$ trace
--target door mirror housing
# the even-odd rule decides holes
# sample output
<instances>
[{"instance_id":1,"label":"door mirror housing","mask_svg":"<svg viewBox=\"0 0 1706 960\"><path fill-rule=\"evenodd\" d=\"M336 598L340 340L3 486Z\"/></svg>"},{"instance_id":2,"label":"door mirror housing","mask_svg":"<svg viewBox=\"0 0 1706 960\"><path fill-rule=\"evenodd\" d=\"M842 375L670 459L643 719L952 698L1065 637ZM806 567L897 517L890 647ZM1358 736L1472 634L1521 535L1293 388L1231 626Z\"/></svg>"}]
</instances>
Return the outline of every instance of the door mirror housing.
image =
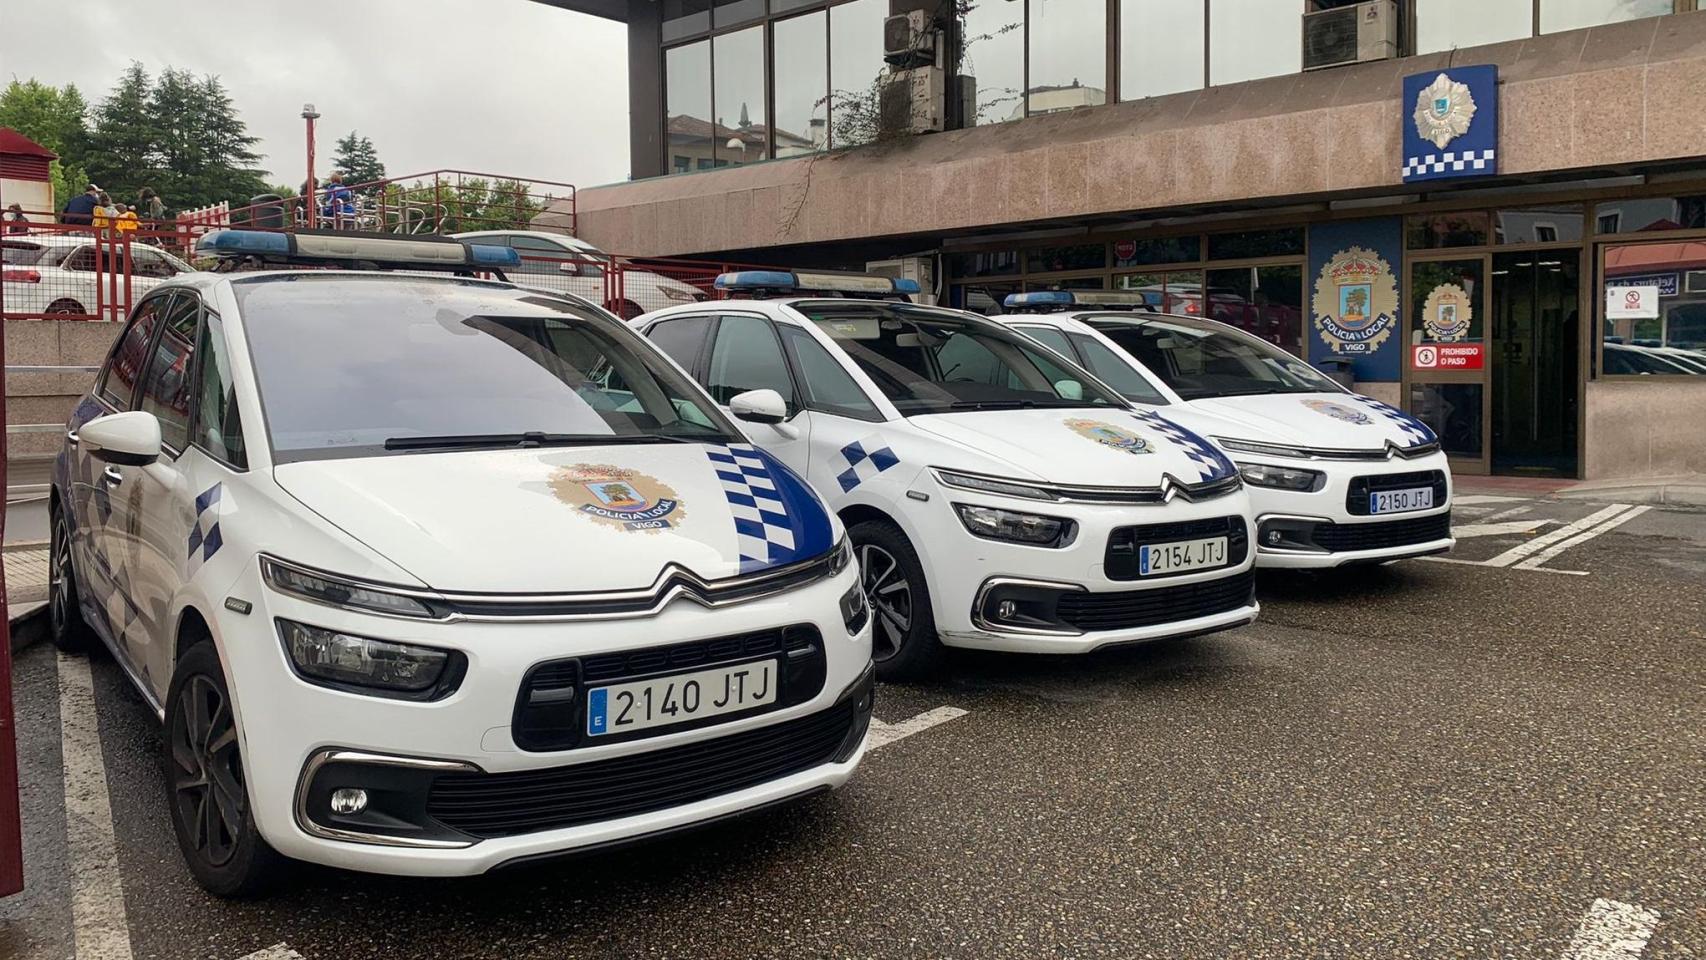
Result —
<instances>
[{"instance_id":1,"label":"door mirror housing","mask_svg":"<svg viewBox=\"0 0 1706 960\"><path fill-rule=\"evenodd\" d=\"M732 398L729 405L730 412L738 419L750 422L775 425L782 423L787 419L787 411L786 402L777 391L770 389L759 389L741 393Z\"/></svg>"},{"instance_id":2,"label":"door mirror housing","mask_svg":"<svg viewBox=\"0 0 1706 960\"><path fill-rule=\"evenodd\" d=\"M129 411L96 418L83 425L77 432L79 445L84 451L101 460L115 465L146 466L155 463L163 452L159 422L153 414L143 411Z\"/></svg>"}]
</instances>

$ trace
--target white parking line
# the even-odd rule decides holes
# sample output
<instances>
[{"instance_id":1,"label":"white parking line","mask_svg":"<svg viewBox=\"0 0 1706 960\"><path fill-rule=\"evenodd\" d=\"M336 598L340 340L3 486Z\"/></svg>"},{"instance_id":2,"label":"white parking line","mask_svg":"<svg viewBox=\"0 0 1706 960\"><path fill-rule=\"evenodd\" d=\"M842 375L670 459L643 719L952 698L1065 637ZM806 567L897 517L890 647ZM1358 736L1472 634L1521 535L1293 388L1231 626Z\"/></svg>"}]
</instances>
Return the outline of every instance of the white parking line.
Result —
<instances>
[{"instance_id":1,"label":"white parking line","mask_svg":"<svg viewBox=\"0 0 1706 960\"><path fill-rule=\"evenodd\" d=\"M130 960L132 953L122 880L116 853L116 838L94 698L93 682L88 660L59 654L57 664L61 723L65 806L74 944L76 960Z\"/></svg>"},{"instance_id":2,"label":"white parking line","mask_svg":"<svg viewBox=\"0 0 1706 960\"><path fill-rule=\"evenodd\" d=\"M893 724L883 722L873 717L870 722L867 750L872 751L933 727L966 715L968 711L954 707L946 706L937 708Z\"/></svg>"},{"instance_id":3,"label":"white parking line","mask_svg":"<svg viewBox=\"0 0 1706 960\"><path fill-rule=\"evenodd\" d=\"M1452 498L1453 505L1469 506L1515 502L1523 500L1528 498L1492 495L1459 495Z\"/></svg>"},{"instance_id":4,"label":"white parking line","mask_svg":"<svg viewBox=\"0 0 1706 960\"><path fill-rule=\"evenodd\" d=\"M1528 533L1552 521L1544 519L1540 519L1494 522L1489 518L1487 522L1459 525L1453 525L1452 530L1453 537L1460 539L1477 537Z\"/></svg>"},{"instance_id":5,"label":"white parking line","mask_svg":"<svg viewBox=\"0 0 1706 960\"><path fill-rule=\"evenodd\" d=\"M1562 960L1638 960L1647 945L1660 914L1632 904L1602 898L1596 900L1585 915L1576 933L1562 956Z\"/></svg>"},{"instance_id":6,"label":"white parking line","mask_svg":"<svg viewBox=\"0 0 1706 960\"><path fill-rule=\"evenodd\" d=\"M1481 561L1482 565L1500 567L1510 566L1553 545L1570 539L1582 533L1628 509L1630 504L1613 504L1594 513L1527 542L1518 545L1486 561Z\"/></svg>"},{"instance_id":7,"label":"white parking line","mask_svg":"<svg viewBox=\"0 0 1706 960\"><path fill-rule=\"evenodd\" d=\"M1557 543L1538 554L1516 564L1518 569L1530 569L1535 568L1564 550L1584 543L1650 510L1650 506L1643 505L1632 508L1603 522L1572 539Z\"/></svg>"},{"instance_id":8,"label":"white parking line","mask_svg":"<svg viewBox=\"0 0 1706 960\"><path fill-rule=\"evenodd\" d=\"M245 956L239 960L304 960L304 958L287 944L282 942L272 946L256 951Z\"/></svg>"}]
</instances>

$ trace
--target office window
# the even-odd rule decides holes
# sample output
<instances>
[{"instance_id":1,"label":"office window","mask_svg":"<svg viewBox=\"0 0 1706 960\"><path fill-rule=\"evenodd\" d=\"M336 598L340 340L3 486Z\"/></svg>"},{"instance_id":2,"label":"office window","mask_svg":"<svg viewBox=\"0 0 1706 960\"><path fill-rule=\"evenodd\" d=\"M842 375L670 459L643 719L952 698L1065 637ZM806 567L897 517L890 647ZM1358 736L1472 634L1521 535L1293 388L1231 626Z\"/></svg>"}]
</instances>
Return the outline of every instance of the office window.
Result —
<instances>
[{"instance_id":1,"label":"office window","mask_svg":"<svg viewBox=\"0 0 1706 960\"><path fill-rule=\"evenodd\" d=\"M773 130L774 156L785 157L809 153L826 148L828 140L828 100L827 13L820 12L778 21L773 24L775 121Z\"/></svg>"},{"instance_id":2,"label":"office window","mask_svg":"<svg viewBox=\"0 0 1706 960\"><path fill-rule=\"evenodd\" d=\"M1411 249L1438 249L1484 245L1490 242L1491 230L1489 214L1485 211L1476 210L1434 214L1413 215L1406 219L1406 244Z\"/></svg>"},{"instance_id":3,"label":"office window","mask_svg":"<svg viewBox=\"0 0 1706 960\"><path fill-rule=\"evenodd\" d=\"M962 52L959 72L974 78L976 115L963 121L966 126L990 124L1023 117L1025 26L1025 0L978 0L960 7Z\"/></svg>"},{"instance_id":4,"label":"office window","mask_svg":"<svg viewBox=\"0 0 1706 960\"><path fill-rule=\"evenodd\" d=\"M1115 275L1115 289L1125 291L1141 291L1146 304L1162 312L1199 316L1203 316L1202 290L1203 272L1195 270L1185 271L1132 273Z\"/></svg>"},{"instance_id":5,"label":"office window","mask_svg":"<svg viewBox=\"0 0 1706 960\"><path fill-rule=\"evenodd\" d=\"M713 14L714 26L720 29L762 19L766 12L766 0L715 0Z\"/></svg>"},{"instance_id":6,"label":"office window","mask_svg":"<svg viewBox=\"0 0 1706 960\"><path fill-rule=\"evenodd\" d=\"M1603 287L1597 300L1602 319L1602 374L1620 376L1706 377L1706 269L1701 269L1703 243L1680 240L1666 242L1616 245L1604 247ZM1632 289L1650 296L1627 297ZM1613 314L1611 304L1620 308Z\"/></svg>"},{"instance_id":7,"label":"office window","mask_svg":"<svg viewBox=\"0 0 1706 960\"><path fill-rule=\"evenodd\" d=\"M669 154L675 157L678 168L691 161L701 168L709 168L713 154L710 41L699 42L666 50L665 56L666 78L666 124Z\"/></svg>"},{"instance_id":8,"label":"office window","mask_svg":"<svg viewBox=\"0 0 1706 960\"><path fill-rule=\"evenodd\" d=\"M1526 0L1415 0L1415 53L1423 54L1529 37L1533 28L1533 6Z\"/></svg>"},{"instance_id":9,"label":"office window","mask_svg":"<svg viewBox=\"0 0 1706 960\"><path fill-rule=\"evenodd\" d=\"M949 254L947 258L949 273L958 278L1013 275L1020 272L1018 252L1008 250Z\"/></svg>"},{"instance_id":10,"label":"office window","mask_svg":"<svg viewBox=\"0 0 1706 960\"><path fill-rule=\"evenodd\" d=\"M1152 238L1117 241L1113 242L1114 267L1124 267L1189 262L1194 262L1201 258L1202 237L1194 235L1164 238Z\"/></svg>"},{"instance_id":11,"label":"office window","mask_svg":"<svg viewBox=\"0 0 1706 960\"><path fill-rule=\"evenodd\" d=\"M1302 68L1301 30L1304 5L1300 0L1215 0L1209 6L1209 84L1218 85L1299 72Z\"/></svg>"},{"instance_id":12,"label":"office window","mask_svg":"<svg viewBox=\"0 0 1706 960\"><path fill-rule=\"evenodd\" d=\"M1212 235L1208 236L1208 260L1251 259L1265 257L1294 255L1301 256L1305 251L1304 229L1300 227L1257 230Z\"/></svg>"},{"instance_id":13,"label":"office window","mask_svg":"<svg viewBox=\"0 0 1706 960\"><path fill-rule=\"evenodd\" d=\"M1582 240L1584 230L1584 208L1576 203L1546 206L1498 210L1493 212L1494 242L1501 244L1541 243Z\"/></svg>"},{"instance_id":14,"label":"office window","mask_svg":"<svg viewBox=\"0 0 1706 960\"><path fill-rule=\"evenodd\" d=\"M665 43L706 32L711 28L711 0L663 0L661 38Z\"/></svg>"},{"instance_id":15,"label":"office window","mask_svg":"<svg viewBox=\"0 0 1706 960\"><path fill-rule=\"evenodd\" d=\"M1107 266L1107 249L1104 243L1094 243L1030 249L1026 253L1026 269L1028 273L1097 269Z\"/></svg>"},{"instance_id":16,"label":"office window","mask_svg":"<svg viewBox=\"0 0 1706 960\"><path fill-rule=\"evenodd\" d=\"M1032 115L1060 112L1080 107L1101 105L1106 102L1106 0L1028 0L1029 74L1027 84L1027 112Z\"/></svg>"},{"instance_id":17,"label":"office window","mask_svg":"<svg viewBox=\"0 0 1706 960\"><path fill-rule=\"evenodd\" d=\"M830 8L830 143L831 147L849 147L877 139L879 82L887 67L883 58L883 24L888 8L887 0L853 0Z\"/></svg>"},{"instance_id":18,"label":"office window","mask_svg":"<svg viewBox=\"0 0 1706 960\"><path fill-rule=\"evenodd\" d=\"M1602 233L1621 232L1629 233L1662 231L1683 229L1694 230L1706 229L1706 194L1687 196L1635 198L1599 204L1595 211Z\"/></svg>"},{"instance_id":19,"label":"office window","mask_svg":"<svg viewBox=\"0 0 1706 960\"><path fill-rule=\"evenodd\" d=\"M1605 24L1671 13L1675 8L1674 0L1540 0L1540 32L1549 33Z\"/></svg>"},{"instance_id":20,"label":"office window","mask_svg":"<svg viewBox=\"0 0 1706 960\"><path fill-rule=\"evenodd\" d=\"M717 121L713 136L713 147L718 166L751 162L766 158L768 154L768 127L766 117L766 95L764 27L755 27L713 37L714 81L713 104Z\"/></svg>"},{"instance_id":21,"label":"office window","mask_svg":"<svg viewBox=\"0 0 1706 960\"><path fill-rule=\"evenodd\" d=\"M1294 264L1214 270L1207 271L1208 317L1237 327L1298 356L1303 356L1303 268Z\"/></svg>"},{"instance_id":22,"label":"office window","mask_svg":"<svg viewBox=\"0 0 1706 960\"><path fill-rule=\"evenodd\" d=\"M1120 98L1130 100L1196 89L1204 87L1205 23L1204 0L1120 0Z\"/></svg>"}]
</instances>

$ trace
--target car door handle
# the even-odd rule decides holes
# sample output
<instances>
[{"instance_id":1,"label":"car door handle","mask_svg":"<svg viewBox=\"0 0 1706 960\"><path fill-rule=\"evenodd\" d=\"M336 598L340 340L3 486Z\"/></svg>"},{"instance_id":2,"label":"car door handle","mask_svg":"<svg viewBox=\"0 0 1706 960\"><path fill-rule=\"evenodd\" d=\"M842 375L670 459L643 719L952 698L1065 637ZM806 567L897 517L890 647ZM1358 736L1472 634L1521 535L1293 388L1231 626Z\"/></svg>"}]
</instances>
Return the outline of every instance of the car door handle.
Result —
<instances>
[{"instance_id":1,"label":"car door handle","mask_svg":"<svg viewBox=\"0 0 1706 960\"><path fill-rule=\"evenodd\" d=\"M124 476L116 466L109 465L103 470L102 477L103 481L110 485L116 485L124 482Z\"/></svg>"}]
</instances>

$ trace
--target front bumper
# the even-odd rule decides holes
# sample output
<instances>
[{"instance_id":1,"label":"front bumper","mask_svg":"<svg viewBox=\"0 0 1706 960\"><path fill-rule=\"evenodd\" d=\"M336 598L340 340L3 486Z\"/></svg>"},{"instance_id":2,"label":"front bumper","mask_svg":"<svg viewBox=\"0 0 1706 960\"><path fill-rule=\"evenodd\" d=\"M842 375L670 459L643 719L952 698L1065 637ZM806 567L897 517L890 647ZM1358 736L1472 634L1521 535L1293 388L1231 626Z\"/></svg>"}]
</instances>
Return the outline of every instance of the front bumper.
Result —
<instances>
[{"instance_id":1,"label":"front bumper","mask_svg":"<svg viewBox=\"0 0 1706 960\"><path fill-rule=\"evenodd\" d=\"M1450 533L1452 480L1446 455L1437 453L1413 460L1365 461L1334 461L1241 457L1239 462L1258 462L1324 473L1323 487L1307 493L1251 485L1247 487L1256 517L1256 566L1265 569L1322 569L1382 562L1449 552L1456 544ZM1432 509L1386 515L1369 515L1361 505L1370 482L1378 486L1390 480L1437 471L1441 477Z\"/></svg>"}]
</instances>

